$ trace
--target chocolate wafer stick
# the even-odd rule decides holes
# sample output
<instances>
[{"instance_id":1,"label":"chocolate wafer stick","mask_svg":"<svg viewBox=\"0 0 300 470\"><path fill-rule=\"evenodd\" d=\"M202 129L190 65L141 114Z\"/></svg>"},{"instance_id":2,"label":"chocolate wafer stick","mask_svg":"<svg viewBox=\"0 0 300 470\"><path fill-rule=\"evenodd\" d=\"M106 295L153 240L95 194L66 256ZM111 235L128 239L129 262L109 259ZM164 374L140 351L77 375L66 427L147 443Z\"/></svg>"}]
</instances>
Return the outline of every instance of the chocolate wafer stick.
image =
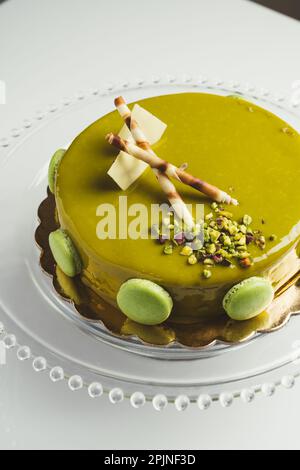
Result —
<instances>
[{"instance_id":1,"label":"chocolate wafer stick","mask_svg":"<svg viewBox=\"0 0 300 470\"><path fill-rule=\"evenodd\" d=\"M157 168L152 168L153 171L162 189L169 201L174 210L174 211L178 218L184 222L189 228L193 228L195 224L192 216L190 212L179 194L176 189L174 185L169 178L166 173L161 173ZM129 129L132 133L132 135L137 144L142 148L147 148L148 152L153 152L149 143L146 139L142 131L139 127L137 123L131 117L131 112L124 102L125 108L126 118L125 120L125 115L122 111L122 106L118 109L121 115L125 121ZM108 135L106 139L110 142ZM115 99L115 104L117 101Z\"/></svg>"}]
</instances>

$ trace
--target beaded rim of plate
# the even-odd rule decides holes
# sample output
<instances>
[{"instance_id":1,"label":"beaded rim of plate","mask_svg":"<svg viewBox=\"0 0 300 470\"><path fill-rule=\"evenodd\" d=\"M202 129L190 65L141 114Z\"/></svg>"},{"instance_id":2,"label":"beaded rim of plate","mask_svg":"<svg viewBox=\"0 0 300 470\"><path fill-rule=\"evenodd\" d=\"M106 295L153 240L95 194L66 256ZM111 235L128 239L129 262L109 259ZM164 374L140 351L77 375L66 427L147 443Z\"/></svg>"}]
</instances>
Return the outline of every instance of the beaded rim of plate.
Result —
<instances>
[{"instance_id":1,"label":"beaded rim of plate","mask_svg":"<svg viewBox=\"0 0 300 470\"><path fill-rule=\"evenodd\" d=\"M53 116L58 112L79 102L93 97L106 96L114 92L120 92L129 89L166 84L183 85L188 84L198 89L205 88L217 89L242 95L246 94L248 98L258 99L275 104L288 110L295 110L300 107L300 101L297 96L293 97L293 93L289 94L285 93L273 93L270 89L262 88L258 88L251 83L240 84L240 82L231 80L227 81L216 78L209 79L205 76L199 76L195 77L185 74L180 76L170 75L160 77L156 76L150 80L141 78L129 81L124 81L120 83L110 83L101 87L88 90L87 92L79 91L72 97L65 97L57 104L50 104L42 110L38 110L31 119L26 118L21 125L11 129L9 136L0 138L0 148L11 148L23 134L48 117Z\"/></svg>"},{"instance_id":2,"label":"beaded rim of plate","mask_svg":"<svg viewBox=\"0 0 300 470\"><path fill-rule=\"evenodd\" d=\"M151 403L155 411L163 411L170 403L179 411L185 411L192 405L197 405L201 411L205 411L215 404L219 404L222 408L227 408L231 406L235 400L239 399L246 404L252 403L258 395L262 395L268 398L272 397L279 388L289 390L293 388L300 376L300 372L284 376L277 381L264 383L235 392L224 392L217 394L201 394L198 396L189 397L188 395L182 394L170 399L165 395L160 393L153 396L148 396L139 391L134 392L128 396L122 388L117 387L105 389L100 382L86 383L80 375L75 375L69 376L61 366L51 366L45 357L34 355L29 347L19 344L15 335L6 332L4 324L0 322L0 367L6 365L6 356L7 352L15 350L17 358L21 362L31 361L34 371L38 373L46 372L53 383L63 382L67 383L68 389L73 392L77 392L83 390L93 399L106 396L111 404L118 404L128 399L132 407L137 409L142 407L147 403ZM300 360L300 341L296 341L293 345L292 357L294 364L299 364Z\"/></svg>"},{"instance_id":3,"label":"beaded rim of plate","mask_svg":"<svg viewBox=\"0 0 300 470\"><path fill-rule=\"evenodd\" d=\"M300 375L300 371L290 375L286 375L277 381L260 384L235 392L223 392L219 394L202 394L195 398L184 395L180 395L170 400L163 394L157 394L151 397L137 391L129 396L120 388L104 389L101 383L95 382L88 384L78 375L69 376L60 366L51 367L46 358L34 355L29 346L19 344L15 335L6 331L4 324L0 322L0 366L4 366L6 362L6 352L16 350L17 357L22 363L31 359L33 369L37 372L47 372L51 381L55 383L62 381L66 381L70 390L74 392L85 389L91 398L97 398L107 393L110 403L115 404L121 403L125 398L129 399L133 408L141 408L146 402L150 402L156 411L163 411L169 403L173 403L177 411L185 411L192 403L197 404L200 411L210 408L212 404L217 403L224 407L230 407L236 399L240 399L245 403L252 403L257 395L262 394L266 397L272 397L278 388L292 389ZM189 84L196 88L217 89L242 95L246 94L248 98L259 99L274 104L283 109L294 111L300 107L300 102L287 94L278 94L264 88L257 88L250 83L242 84L236 81L225 81L218 79L209 79L203 76L194 77L190 75L185 75L178 77L170 75L163 77L154 77L150 80L140 79L115 84L111 83L85 92L80 91L73 97L64 97L58 105L50 104L43 110L38 110L32 119L25 119L20 127L16 127L11 130L9 137L0 138L0 149L11 149L17 144L24 133L29 131L42 121L67 107L74 105L80 101L95 97L105 96L113 92L131 88L168 84L176 84L180 85ZM300 361L300 341L295 341L290 359L297 365Z\"/></svg>"}]
</instances>

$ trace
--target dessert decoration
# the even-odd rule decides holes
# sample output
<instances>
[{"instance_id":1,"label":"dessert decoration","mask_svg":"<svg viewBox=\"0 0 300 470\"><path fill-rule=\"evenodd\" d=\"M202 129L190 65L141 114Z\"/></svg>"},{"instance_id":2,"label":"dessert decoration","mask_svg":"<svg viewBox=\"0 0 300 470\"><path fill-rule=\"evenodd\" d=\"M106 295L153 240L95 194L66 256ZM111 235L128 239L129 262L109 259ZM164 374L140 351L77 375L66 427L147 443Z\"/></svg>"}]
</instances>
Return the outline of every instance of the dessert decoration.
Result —
<instances>
[{"instance_id":1,"label":"dessert decoration","mask_svg":"<svg viewBox=\"0 0 300 470\"><path fill-rule=\"evenodd\" d=\"M237 265L243 268L250 268L253 264L253 258L251 252L254 247L258 247L263 251L266 247L266 239L262 231L251 227L252 221L252 217L246 214L238 221L233 220L233 214L216 203L212 203L210 209L212 210L206 215L202 224L198 224L193 231L183 231L177 222L173 219L172 230L170 230L170 220L163 221L160 227L152 226L152 233L156 232L156 238L164 247L163 251L165 255L170 255L176 252L183 256L187 256L187 264L192 265L200 263L204 266L203 275L205 279L211 278L213 274L212 268L218 265L233 269ZM197 236L201 228L203 231L203 240ZM269 238L270 242L276 240L276 236L272 234Z\"/></svg>"},{"instance_id":2,"label":"dessert decoration","mask_svg":"<svg viewBox=\"0 0 300 470\"><path fill-rule=\"evenodd\" d=\"M58 149L55 153L51 159L48 171L48 184L51 192L54 193L55 189L55 181L58 168L61 161L66 151L66 150L62 149Z\"/></svg>"},{"instance_id":3,"label":"dessert decoration","mask_svg":"<svg viewBox=\"0 0 300 470\"><path fill-rule=\"evenodd\" d=\"M156 116L143 107L136 103L133 107L131 114L133 119L137 122L139 126L142 130L148 141L151 145L158 143L163 136L167 128L167 124L162 121ZM128 140L134 141L132 134L128 127L125 122L118 135L122 138Z\"/></svg>"},{"instance_id":4,"label":"dessert decoration","mask_svg":"<svg viewBox=\"0 0 300 470\"><path fill-rule=\"evenodd\" d=\"M238 201L225 192L207 182L194 177L181 168L179 168L161 159L148 150L145 150L127 140L121 138L113 133L109 133L106 137L107 141L112 145L121 150L148 164L152 169L157 170L171 178L173 178L189 186L206 195L214 201L227 204L238 205Z\"/></svg>"},{"instance_id":5,"label":"dessert decoration","mask_svg":"<svg viewBox=\"0 0 300 470\"><path fill-rule=\"evenodd\" d=\"M59 267L66 275L70 277L74 277L79 274L82 270L82 263L79 255L71 239L65 231L61 229L59 229L49 235L49 244L54 258L56 262Z\"/></svg>"},{"instance_id":6,"label":"dessert decoration","mask_svg":"<svg viewBox=\"0 0 300 470\"><path fill-rule=\"evenodd\" d=\"M167 162L159 158L151 148L142 131L135 120L132 118L130 109L127 107L124 98L120 97L115 100L115 104L120 114L125 121L139 147L135 145L128 140L127 141L111 133L106 136L109 143L139 159L149 164L152 169L157 170L161 173L182 182L187 185L205 194L216 202L238 205L238 201L225 192L214 186L191 175L184 170L183 167L178 168L174 165Z\"/></svg>"},{"instance_id":7,"label":"dessert decoration","mask_svg":"<svg viewBox=\"0 0 300 470\"><path fill-rule=\"evenodd\" d=\"M128 189L144 172L148 166L145 162L136 159L127 153L121 151L110 168L108 174L118 185L124 191ZM151 145L156 144L162 137L167 127L167 125L148 111L137 104L135 104L132 111L132 116L139 124ZM122 138L134 141L130 131L125 123L118 135Z\"/></svg>"},{"instance_id":8,"label":"dessert decoration","mask_svg":"<svg viewBox=\"0 0 300 470\"><path fill-rule=\"evenodd\" d=\"M192 228L194 225L194 221L192 216L175 187L166 173L161 171L157 168L151 167L163 191L166 195L178 218L184 222L188 227ZM155 158L157 158L155 154L151 148L150 144L142 130L135 119L132 118L132 115L123 98L119 96L115 101L116 108L121 116L124 120L126 125L134 140L140 148L146 150ZM146 165L149 162L145 162Z\"/></svg>"},{"instance_id":9,"label":"dessert decoration","mask_svg":"<svg viewBox=\"0 0 300 470\"><path fill-rule=\"evenodd\" d=\"M173 302L171 297L167 291L157 284L151 281L143 279L131 279L122 285L117 295L117 302L120 309L128 318L138 323L145 325L158 325L164 322L170 316L173 306Z\"/></svg>"},{"instance_id":10,"label":"dessert decoration","mask_svg":"<svg viewBox=\"0 0 300 470\"><path fill-rule=\"evenodd\" d=\"M270 281L266 279L258 277L251 277L232 287L223 299L223 306L228 316L234 320L243 321L253 318L260 314L269 307L274 297L274 292Z\"/></svg>"},{"instance_id":11,"label":"dessert decoration","mask_svg":"<svg viewBox=\"0 0 300 470\"><path fill-rule=\"evenodd\" d=\"M52 232L58 227L69 237L69 241L78 252L78 257L85 263L69 262L72 266L63 266L66 246L55 248L56 235L50 236L53 253L62 271L74 277L71 283L92 294L92 300L82 302L80 311L96 312L96 305L105 305L105 312L97 315L110 325L117 318L117 331L120 332L127 315L131 322L147 323L147 318L141 318L142 309L137 310L133 300L138 297L135 290L132 303L122 307L120 298L122 290L128 280L153 282L168 295L173 306L156 308L159 318L152 319L155 324L175 328L173 325L186 325L184 344L199 344L199 337L193 334L193 324L213 324L224 324L231 321L225 313L237 316L239 320L250 318L265 307L265 302L250 311L241 310L232 312L226 303L226 311L221 303L229 290L249 278L265 279L270 285L276 294L296 276L300 268L299 252L300 232L299 210L300 196L294 182L300 177L298 159L300 148L300 137L296 131L287 133L282 131L289 125L266 110L248 102L210 94L198 93L178 93L171 95L152 97L138 103L154 116L158 115L168 125L163 139L151 150L152 142L140 121L136 121L122 100L119 111L129 128L123 128L120 136L111 135L107 138L121 148L137 155L126 157L152 167L161 180L173 185L172 180L186 183L180 191L180 207L194 207L197 202L204 205L204 215L190 227L177 227L175 217L168 222L164 219L156 227L161 246L149 235L154 222L150 219L153 204L159 207L165 202L164 193L170 198L169 189L163 193L151 171L145 172L125 194L116 186L107 174L114 161L114 153L109 151L105 136L118 130L120 119L117 111L107 114L84 130L69 147L59 165L55 180L55 193L47 196L53 201L57 216ZM145 237L120 236L120 213L127 215L123 219L127 228L135 215L129 210L140 206L150 217L146 220ZM110 205L117 221L116 236L99 237L97 228L105 219L102 208ZM211 187L201 182L193 185L193 175L201 174L215 183L213 193L206 190ZM212 198L232 203L229 209L223 202L211 202ZM266 325L270 310L262 314ZM170 229L171 239L165 236L165 228ZM256 321L251 320L251 325L260 323L260 315ZM128 329L134 329L132 323L127 323ZM209 331L210 338L215 336L215 332ZM126 198L126 208L120 203ZM201 196L200 189L209 197ZM236 194L241 205L236 205ZM243 291L237 291L236 295L242 296ZM184 161L188 161L188 171Z\"/></svg>"}]
</instances>

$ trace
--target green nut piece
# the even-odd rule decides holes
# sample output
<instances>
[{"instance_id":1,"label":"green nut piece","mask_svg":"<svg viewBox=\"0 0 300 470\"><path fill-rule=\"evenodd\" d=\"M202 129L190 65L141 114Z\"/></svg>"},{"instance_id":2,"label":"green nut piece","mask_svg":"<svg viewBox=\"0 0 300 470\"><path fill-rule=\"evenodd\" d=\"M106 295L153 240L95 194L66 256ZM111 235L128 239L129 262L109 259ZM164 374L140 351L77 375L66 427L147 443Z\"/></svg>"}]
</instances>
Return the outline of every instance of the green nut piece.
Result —
<instances>
[{"instance_id":1,"label":"green nut piece","mask_svg":"<svg viewBox=\"0 0 300 470\"><path fill-rule=\"evenodd\" d=\"M189 256L188 260L188 264L193 265L197 264L198 262L198 261L197 257L193 254L190 256Z\"/></svg>"},{"instance_id":2,"label":"green nut piece","mask_svg":"<svg viewBox=\"0 0 300 470\"><path fill-rule=\"evenodd\" d=\"M186 245L187 246L184 246L180 253L183 256L189 256L193 254L193 250L190 246Z\"/></svg>"},{"instance_id":3,"label":"green nut piece","mask_svg":"<svg viewBox=\"0 0 300 470\"><path fill-rule=\"evenodd\" d=\"M243 224L247 226L251 225L252 221L252 217L247 214L245 214L243 218Z\"/></svg>"},{"instance_id":4,"label":"green nut piece","mask_svg":"<svg viewBox=\"0 0 300 470\"><path fill-rule=\"evenodd\" d=\"M230 219L234 216L233 215L231 212L222 210L222 211L219 212L219 215L227 218Z\"/></svg>"},{"instance_id":5,"label":"green nut piece","mask_svg":"<svg viewBox=\"0 0 300 470\"><path fill-rule=\"evenodd\" d=\"M66 151L66 150L62 149L58 149L55 153L51 159L48 171L48 184L51 192L54 194L55 190L55 184L56 174L61 161Z\"/></svg>"},{"instance_id":6,"label":"green nut piece","mask_svg":"<svg viewBox=\"0 0 300 470\"><path fill-rule=\"evenodd\" d=\"M214 254L216 251L216 245L214 243L210 243L212 244L207 245L207 250L206 250L208 254Z\"/></svg>"},{"instance_id":7,"label":"green nut piece","mask_svg":"<svg viewBox=\"0 0 300 470\"><path fill-rule=\"evenodd\" d=\"M213 243L217 242L221 234L222 233L216 230L211 230L210 233L210 239Z\"/></svg>"},{"instance_id":8,"label":"green nut piece","mask_svg":"<svg viewBox=\"0 0 300 470\"><path fill-rule=\"evenodd\" d=\"M206 221L209 221L213 219L213 213L210 213L206 215L205 218Z\"/></svg>"},{"instance_id":9,"label":"green nut piece","mask_svg":"<svg viewBox=\"0 0 300 470\"><path fill-rule=\"evenodd\" d=\"M170 294L160 286L148 280L140 279L132 279L125 282L121 287L117 295L117 302L120 309L128 318L138 323L145 325L157 325L163 323L170 316L173 306L173 302Z\"/></svg>"},{"instance_id":10,"label":"green nut piece","mask_svg":"<svg viewBox=\"0 0 300 470\"><path fill-rule=\"evenodd\" d=\"M68 276L72 278L79 274L82 270L82 263L79 255L71 239L65 231L61 229L59 229L49 235L49 244L54 258L57 264L62 271Z\"/></svg>"},{"instance_id":11,"label":"green nut piece","mask_svg":"<svg viewBox=\"0 0 300 470\"><path fill-rule=\"evenodd\" d=\"M223 307L230 318L234 320L241 321L247 320L255 317L264 311L271 303L274 297L274 292L271 283L266 279L258 277L251 277L232 287L223 299Z\"/></svg>"},{"instance_id":12,"label":"green nut piece","mask_svg":"<svg viewBox=\"0 0 300 470\"><path fill-rule=\"evenodd\" d=\"M234 224L230 224L228 227L228 231L230 234L231 235L236 235L238 231L238 226L237 228Z\"/></svg>"},{"instance_id":13,"label":"green nut piece","mask_svg":"<svg viewBox=\"0 0 300 470\"><path fill-rule=\"evenodd\" d=\"M226 246L230 246L231 244L231 240L229 236L225 235L223 237L223 245Z\"/></svg>"},{"instance_id":14,"label":"green nut piece","mask_svg":"<svg viewBox=\"0 0 300 470\"><path fill-rule=\"evenodd\" d=\"M237 245L244 246L246 245L246 238L243 234L243 236L241 236L237 242Z\"/></svg>"},{"instance_id":15,"label":"green nut piece","mask_svg":"<svg viewBox=\"0 0 300 470\"><path fill-rule=\"evenodd\" d=\"M164 248L164 254L169 255L173 254L173 248L172 244L167 244Z\"/></svg>"},{"instance_id":16,"label":"green nut piece","mask_svg":"<svg viewBox=\"0 0 300 470\"><path fill-rule=\"evenodd\" d=\"M210 270L206 269L203 271L203 276L206 280L207 279L211 278L212 274L212 272Z\"/></svg>"}]
</instances>

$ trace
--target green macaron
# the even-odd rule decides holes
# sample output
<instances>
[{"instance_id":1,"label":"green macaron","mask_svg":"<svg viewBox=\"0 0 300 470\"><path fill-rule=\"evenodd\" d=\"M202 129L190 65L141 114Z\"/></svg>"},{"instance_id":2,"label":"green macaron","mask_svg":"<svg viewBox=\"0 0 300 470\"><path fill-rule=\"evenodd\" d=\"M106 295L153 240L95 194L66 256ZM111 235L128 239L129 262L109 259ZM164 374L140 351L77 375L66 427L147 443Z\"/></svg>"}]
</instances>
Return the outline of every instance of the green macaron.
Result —
<instances>
[{"instance_id":1,"label":"green macaron","mask_svg":"<svg viewBox=\"0 0 300 470\"><path fill-rule=\"evenodd\" d=\"M274 291L270 282L270 281L264 278L256 277L251 277L232 287L223 299L223 307L230 318L234 320L241 321L248 320L255 317L264 311L271 303L274 297Z\"/></svg>"},{"instance_id":2,"label":"green macaron","mask_svg":"<svg viewBox=\"0 0 300 470\"><path fill-rule=\"evenodd\" d=\"M48 174L48 184L51 192L54 193L55 191L55 181L58 168L63 157L66 151L66 150L62 149L58 149L52 157L49 165Z\"/></svg>"},{"instance_id":3,"label":"green macaron","mask_svg":"<svg viewBox=\"0 0 300 470\"><path fill-rule=\"evenodd\" d=\"M74 277L80 273L82 269L82 263L79 255L71 239L65 231L61 229L59 229L49 235L49 244L54 258L56 262L59 267L66 275L70 277Z\"/></svg>"},{"instance_id":4,"label":"green macaron","mask_svg":"<svg viewBox=\"0 0 300 470\"><path fill-rule=\"evenodd\" d=\"M173 302L170 294L160 286L148 280L140 279L131 279L124 283L119 290L117 297L117 302L120 309L128 318L138 323L145 325L157 325L162 323L170 316L173 306Z\"/></svg>"}]
</instances>

